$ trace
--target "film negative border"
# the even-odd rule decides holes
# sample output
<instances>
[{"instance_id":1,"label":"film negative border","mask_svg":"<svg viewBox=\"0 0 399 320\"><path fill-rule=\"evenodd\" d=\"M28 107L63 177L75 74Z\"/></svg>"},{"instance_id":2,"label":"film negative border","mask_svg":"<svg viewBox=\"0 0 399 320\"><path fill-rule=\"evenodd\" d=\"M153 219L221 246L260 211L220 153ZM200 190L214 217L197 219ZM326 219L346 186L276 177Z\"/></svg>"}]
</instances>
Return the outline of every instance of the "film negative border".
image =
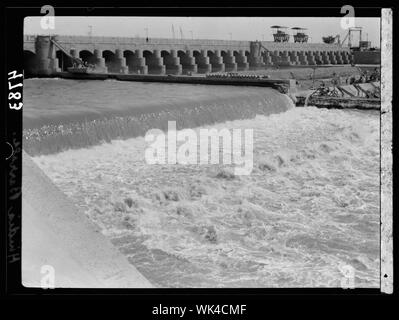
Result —
<instances>
[{"instance_id":1,"label":"film negative border","mask_svg":"<svg viewBox=\"0 0 399 320\"><path fill-rule=\"evenodd\" d=\"M393 11L390 9L382 9L381 14L381 54L382 62L381 67L382 75L381 88L382 92L381 113L381 178L381 192L380 196L381 210L381 236L380 241L381 245L380 256L381 269L380 276L380 290L384 293L393 293L393 206L392 202L393 198L393 178L392 165L393 161L392 152L392 122L393 118L392 111L392 98L393 94L392 90L393 70L392 41L393 19L392 21Z\"/></svg>"},{"instance_id":2,"label":"film negative border","mask_svg":"<svg viewBox=\"0 0 399 320\"><path fill-rule=\"evenodd\" d=\"M390 294L393 293L393 210L392 201L393 199L392 184L393 175L392 168L393 161L392 152L392 79L393 75L392 71L393 63L392 46L393 14L392 9L382 9L381 28L381 124L381 200L381 247L380 251L381 257L381 292Z\"/></svg>"}]
</instances>

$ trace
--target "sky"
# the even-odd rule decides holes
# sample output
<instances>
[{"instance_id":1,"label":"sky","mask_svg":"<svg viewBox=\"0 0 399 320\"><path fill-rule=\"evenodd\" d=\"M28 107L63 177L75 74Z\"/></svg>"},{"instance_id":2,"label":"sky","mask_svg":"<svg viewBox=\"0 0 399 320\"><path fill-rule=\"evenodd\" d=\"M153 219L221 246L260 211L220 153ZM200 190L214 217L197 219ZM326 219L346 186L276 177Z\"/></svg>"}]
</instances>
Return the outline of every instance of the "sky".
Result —
<instances>
[{"instance_id":1,"label":"sky","mask_svg":"<svg viewBox=\"0 0 399 320\"><path fill-rule=\"evenodd\" d=\"M270 18L266 17L69 17L55 16L55 28L51 30L43 30L40 22L43 17L29 17L25 18L24 34L44 34L73 35L90 35L95 36L146 37L147 33L150 38L173 38L173 29L175 38L182 38L191 39L250 40L273 41L271 25L279 25L289 27L301 27L308 28L307 32L310 37L310 42L317 43L322 42L322 36L340 35L342 40L348 31L341 27L341 18L335 17L322 18L318 17L302 17L298 18L292 17L274 17ZM362 39L371 41L373 46L379 47L380 39L380 18L359 18L355 17L355 26L363 28ZM359 41L357 33L353 38L353 42Z\"/></svg>"}]
</instances>

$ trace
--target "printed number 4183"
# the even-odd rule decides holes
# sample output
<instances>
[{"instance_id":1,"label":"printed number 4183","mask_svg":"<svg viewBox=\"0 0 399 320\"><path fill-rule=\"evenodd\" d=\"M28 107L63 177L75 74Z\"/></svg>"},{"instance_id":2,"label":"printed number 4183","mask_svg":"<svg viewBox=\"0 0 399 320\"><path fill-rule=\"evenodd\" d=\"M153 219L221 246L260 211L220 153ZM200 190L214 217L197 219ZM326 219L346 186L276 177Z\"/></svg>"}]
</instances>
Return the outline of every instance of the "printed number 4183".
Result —
<instances>
[{"instance_id":1,"label":"printed number 4183","mask_svg":"<svg viewBox=\"0 0 399 320\"><path fill-rule=\"evenodd\" d=\"M23 74L17 74L17 71L13 71L8 73L8 87L10 92L8 93L9 107L10 109L19 110L22 108L23 104L22 102L15 101L16 100L21 100L22 96L21 92L19 92L18 87L23 87L23 83L21 82L16 83L12 81L18 78L22 78L21 81L23 78ZM14 100L14 103L12 103L13 101Z\"/></svg>"}]
</instances>

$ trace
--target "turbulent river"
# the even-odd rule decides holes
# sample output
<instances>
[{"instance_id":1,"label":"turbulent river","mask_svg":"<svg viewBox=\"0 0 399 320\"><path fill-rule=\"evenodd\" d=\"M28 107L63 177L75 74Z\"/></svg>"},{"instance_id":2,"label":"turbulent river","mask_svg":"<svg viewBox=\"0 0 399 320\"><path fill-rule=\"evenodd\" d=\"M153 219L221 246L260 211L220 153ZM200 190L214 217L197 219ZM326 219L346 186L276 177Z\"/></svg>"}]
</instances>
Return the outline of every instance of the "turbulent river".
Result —
<instances>
[{"instance_id":1,"label":"turbulent river","mask_svg":"<svg viewBox=\"0 0 399 320\"><path fill-rule=\"evenodd\" d=\"M46 155L36 155L33 159L65 194L91 219L136 268L158 287L340 287L348 266L354 268L356 287L379 287L379 157L379 112L332 110L307 107L290 109L286 112L202 126L201 128L254 129L253 169L251 175L235 176L220 174L227 170L223 165L150 165L145 162L144 151L147 145L143 137L113 140L109 143ZM40 105L42 109L53 109L54 105L46 105L60 92L64 92L69 83L53 80L51 90L34 95L45 80L29 80L24 83L27 103ZM166 85L152 84L158 88L148 100L160 101L168 90ZM100 104L102 96L108 101L113 90L96 92L94 86L92 94ZM88 89L75 86L74 95L78 102L85 97ZM190 86L185 86L185 94L190 96ZM113 82L112 86L127 86ZM262 88L248 88L261 92Z\"/></svg>"}]
</instances>

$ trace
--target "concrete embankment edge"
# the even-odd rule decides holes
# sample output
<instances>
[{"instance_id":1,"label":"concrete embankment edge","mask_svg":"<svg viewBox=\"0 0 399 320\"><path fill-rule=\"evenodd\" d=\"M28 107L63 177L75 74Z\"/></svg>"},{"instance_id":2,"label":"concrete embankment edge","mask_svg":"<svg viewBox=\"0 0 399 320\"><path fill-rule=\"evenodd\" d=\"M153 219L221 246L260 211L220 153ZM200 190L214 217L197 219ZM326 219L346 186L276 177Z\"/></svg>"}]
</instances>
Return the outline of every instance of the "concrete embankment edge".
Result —
<instances>
[{"instance_id":1,"label":"concrete embankment edge","mask_svg":"<svg viewBox=\"0 0 399 320\"><path fill-rule=\"evenodd\" d=\"M62 193L33 161L27 153L23 151L22 212L22 284L26 287L41 287L43 266L50 266L54 268L55 287L72 288L146 288L153 286L110 242L86 216Z\"/></svg>"}]
</instances>

